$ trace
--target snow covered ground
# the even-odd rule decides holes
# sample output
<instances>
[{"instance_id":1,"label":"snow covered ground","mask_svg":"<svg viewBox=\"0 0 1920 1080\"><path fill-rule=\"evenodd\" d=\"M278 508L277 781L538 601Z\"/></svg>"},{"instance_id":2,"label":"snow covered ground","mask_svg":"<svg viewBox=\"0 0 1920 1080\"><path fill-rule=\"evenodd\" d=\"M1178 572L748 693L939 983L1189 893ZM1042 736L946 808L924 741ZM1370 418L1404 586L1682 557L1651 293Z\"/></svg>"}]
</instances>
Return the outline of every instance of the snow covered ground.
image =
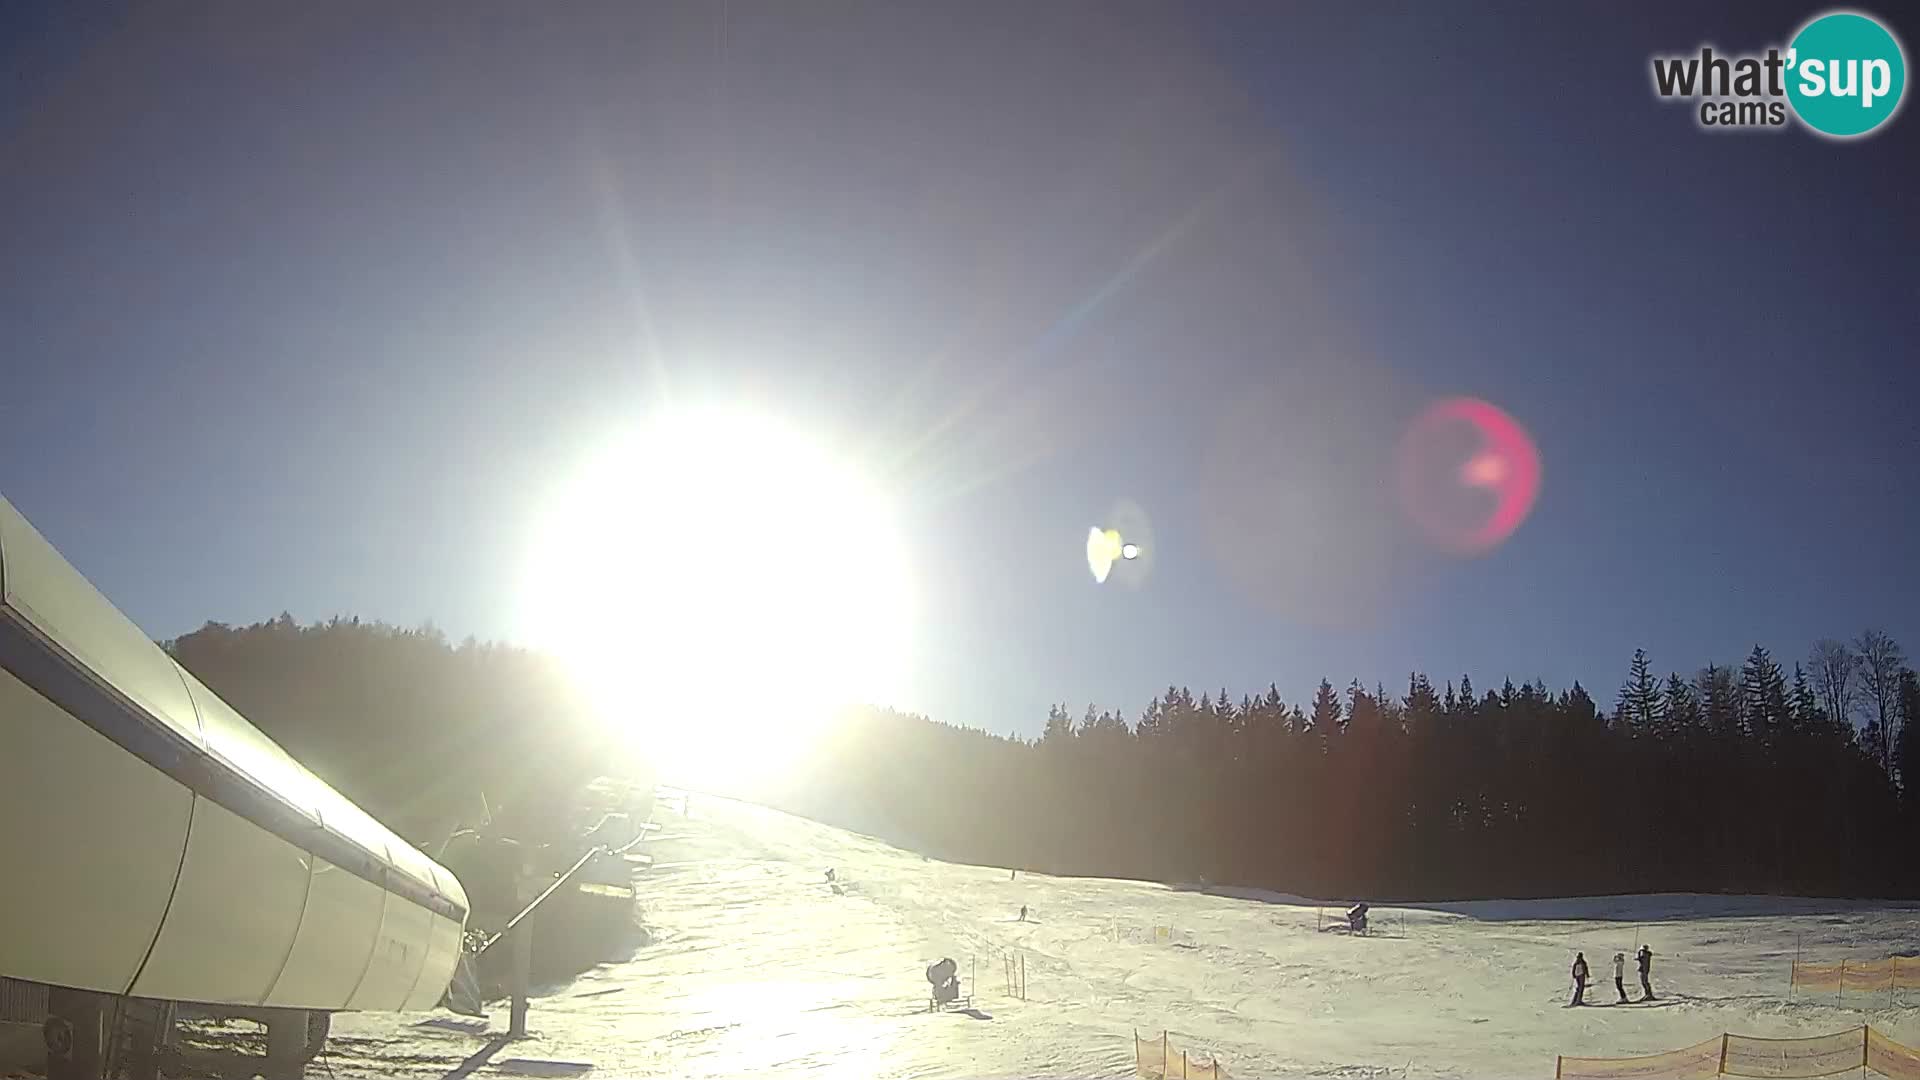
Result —
<instances>
[{"instance_id":1,"label":"snow covered ground","mask_svg":"<svg viewBox=\"0 0 1920 1080\"><path fill-rule=\"evenodd\" d=\"M1887 994L1786 998L1797 936L1807 961L1878 958L1920 947L1920 911L1909 905L1684 895L1375 907L1375 937L1319 931L1313 902L1244 890L1195 891L1133 881L1072 879L931 861L871 839L761 808L694 795L684 817L662 802L654 868L638 881L654 942L629 962L601 967L533 1002L530 1040L501 1045L488 1039L506 1028L506 1008L495 1008L490 1030L447 1016L338 1016L326 1061L336 1077L581 1075L686 1078L1123 1077L1134 1070L1132 1035L1171 1030L1175 1046L1219 1056L1235 1077L1550 1077L1556 1055L1613 1056L1674 1050L1726 1031L1767 1036L1823 1034L1869 1021L1907 1044L1920 1044L1920 991L1910 992L1914 1007L1890 1006ZM1641 940L1654 947L1657 1003L1610 1007L1612 953L1632 953ZM964 982L975 962L974 1013L928 1014L924 967L944 955L957 959ZM1600 982L1588 997L1603 1007L1566 1009L1572 950L1583 949ZM1026 954L1027 1001L1006 997L1001 965L1008 951ZM824 883L825 868L837 868L841 894Z\"/></svg>"}]
</instances>

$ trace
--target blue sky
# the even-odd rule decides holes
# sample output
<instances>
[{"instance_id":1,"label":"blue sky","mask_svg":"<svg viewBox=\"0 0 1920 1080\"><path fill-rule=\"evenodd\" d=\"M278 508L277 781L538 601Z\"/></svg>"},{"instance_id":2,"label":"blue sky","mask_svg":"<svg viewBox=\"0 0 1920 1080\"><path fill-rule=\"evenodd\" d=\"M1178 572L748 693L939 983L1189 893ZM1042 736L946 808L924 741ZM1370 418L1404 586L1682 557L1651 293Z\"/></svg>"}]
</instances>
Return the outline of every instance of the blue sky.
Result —
<instances>
[{"instance_id":1,"label":"blue sky","mask_svg":"<svg viewBox=\"0 0 1920 1080\"><path fill-rule=\"evenodd\" d=\"M1167 683L1308 695L1321 675L1403 686L1406 672L1587 683L1608 704L1633 648L1644 645L1662 670L1738 659L1757 641L1792 660L1814 640L1880 625L1920 649L1920 573L1915 570L1920 228L1910 202L1919 129L1910 109L1875 138L1839 145L1800 132L1709 134L1650 92L1649 54L1780 44L1814 7L1678 5L1626 19L1611 6L1058 4L578 5L543 19L523 5L328 6L291 17L9 8L0 54L12 77L0 94L1 491L154 636L218 621L350 613L489 637L516 637L514 583L542 496L588 451L668 395L752 399L857 450L897 493L924 589L909 707L955 722L1036 732L1053 699L1137 709ZM1499 550L1466 562L1425 551L1381 494L1390 450L1421 404L1454 393L1490 399L1527 425L1546 475L1534 516ZM1080 561L1085 530L1127 499L1152 520L1153 573L1138 589L1095 588Z\"/></svg>"}]
</instances>

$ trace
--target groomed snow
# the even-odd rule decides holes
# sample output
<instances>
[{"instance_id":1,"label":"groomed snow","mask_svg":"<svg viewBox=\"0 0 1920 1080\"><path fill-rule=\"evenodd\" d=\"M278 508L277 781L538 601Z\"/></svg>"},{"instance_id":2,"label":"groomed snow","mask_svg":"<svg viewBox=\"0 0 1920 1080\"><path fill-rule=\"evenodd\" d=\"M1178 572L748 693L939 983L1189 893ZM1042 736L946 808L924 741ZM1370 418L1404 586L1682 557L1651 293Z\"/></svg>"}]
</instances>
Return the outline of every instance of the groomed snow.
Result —
<instances>
[{"instance_id":1,"label":"groomed snow","mask_svg":"<svg viewBox=\"0 0 1920 1080\"><path fill-rule=\"evenodd\" d=\"M1556 1055L1621 1056L1678 1049L1726 1031L1771 1036L1821 1034L1869 1022L1908 1044L1920 1044L1920 1008L1890 1007L1887 994L1786 998L1797 934L1806 960L1873 959L1920 947L1920 913L1910 904L1678 895L1374 907L1375 937L1317 931L1314 902L1249 890L1189 890L1142 882L1062 878L926 860L878 841L758 807L695 795L684 818L662 803L654 868L639 879L646 921L657 939L630 962L602 967L532 1003L532 1038L486 1051L487 1036L506 1029L506 1007L495 1007L490 1030L454 1030L455 1018L369 1014L336 1017L327 1063L337 1077L571 1075L560 1063L594 1066L590 1075L681 1078L1118 1077L1133 1073L1132 1033L1171 1031L1176 1046L1219 1055L1235 1077L1550 1077ZM979 966L973 999L979 1015L926 1013L925 966L944 955ZM1654 948L1657 1004L1612 1007L1611 955L1632 952L1640 940ZM1597 978L1586 1009L1566 1009L1572 950L1584 950ZM1005 997L1000 957L1010 949L1026 953L1028 1001ZM823 879L835 867L844 889L836 896ZM1171 925L1171 941L1155 940L1154 925ZM1033 921L1015 921L1024 902Z\"/></svg>"}]
</instances>

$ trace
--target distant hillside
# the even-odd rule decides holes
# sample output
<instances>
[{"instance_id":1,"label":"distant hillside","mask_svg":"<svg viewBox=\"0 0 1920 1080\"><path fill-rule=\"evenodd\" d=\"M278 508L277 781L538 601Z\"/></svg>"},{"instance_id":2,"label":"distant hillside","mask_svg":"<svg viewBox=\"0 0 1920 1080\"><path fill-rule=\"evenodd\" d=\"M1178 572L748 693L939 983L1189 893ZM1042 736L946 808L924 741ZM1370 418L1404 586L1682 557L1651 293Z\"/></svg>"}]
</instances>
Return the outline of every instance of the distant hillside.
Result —
<instances>
[{"instance_id":1,"label":"distant hillside","mask_svg":"<svg viewBox=\"0 0 1920 1080\"><path fill-rule=\"evenodd\" d=\"M162 644L178 661L314 772L382 821L423 846L437 845L455 821L473 821L480 812L482 792L491 806L530 806L562 796L584 778L608 771L610 746L552 659L523 649L470 640L455 647L435 628L405 629L354 618L302 626L284 613L276 619L239 628L216 623Z\"/></svg>"}]
</instances>

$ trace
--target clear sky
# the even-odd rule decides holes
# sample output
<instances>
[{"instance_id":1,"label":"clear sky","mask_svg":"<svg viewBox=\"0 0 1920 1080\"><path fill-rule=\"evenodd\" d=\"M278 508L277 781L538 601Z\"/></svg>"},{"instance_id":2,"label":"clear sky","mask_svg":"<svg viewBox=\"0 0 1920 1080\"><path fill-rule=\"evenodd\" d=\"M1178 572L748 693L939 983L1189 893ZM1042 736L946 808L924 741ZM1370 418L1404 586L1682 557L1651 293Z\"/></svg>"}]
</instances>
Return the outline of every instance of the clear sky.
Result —
<instances>
[{"instance_id":1,"label":"clear sky","mask_svg":"<svg viewBox=\"0 0 1920 1080\"><path fill-rule=\"evenodd\" d=\"M0 34L0 490L155 637L221 621L352 614L513 640L517 584L542 497L590 451L666 396L748 398L854 449L895 494L922 590L904 706L959 723L1036 732L1050 700L1139 708L1169 682L1307 696L1321 675L1403 688L1406 672L1587 683L1607 705L1636 645L1663 670L1738 659L1758 640L1790 662L1815 639L1880 625L1920 650L1920 332L1919 119L1910 108L1872 139L1840 145L1801 131L1713 135L1650 89L1650 54L1780 45L1816 7L1406 4L732 3L215 5L120 11L9 4ZM1505 546L1465 561L1427 550L1391 503L1391 450L1423 403L1461 393L1497 403L1531 431L1545 466L1538 506ZM1084 533L1126 501L1151 524L1151 572L1137 588L1095 587L1083 564Z\"/></svg>"}]
</instances>

